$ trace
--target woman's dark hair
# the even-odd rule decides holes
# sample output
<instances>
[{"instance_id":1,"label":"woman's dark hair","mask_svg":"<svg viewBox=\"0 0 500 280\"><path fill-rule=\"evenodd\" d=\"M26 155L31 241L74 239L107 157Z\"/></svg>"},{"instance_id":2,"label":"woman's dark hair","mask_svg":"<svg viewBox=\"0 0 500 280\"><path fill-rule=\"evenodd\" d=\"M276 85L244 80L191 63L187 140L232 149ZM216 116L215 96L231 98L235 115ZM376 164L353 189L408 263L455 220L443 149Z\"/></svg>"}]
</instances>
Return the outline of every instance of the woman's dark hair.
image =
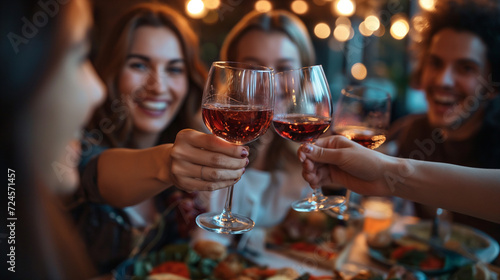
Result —
<instances>
[{"instance_id":1,"label":"woman's dark hair","mask_svg":"<svg viewBox=\"0 0 500 280\"><path fill-rule=\"evenodd\" d=\"M70 223L58 207L58 200L53 198L48 187L41 182L30 165L32 155L28 154L32 125L30 117L30 108L36 96L44 93L40 90L59 64L68 46L68 34L64 24L67 19L67 10L73 5L71 1L64 5L56 2L58 12L49 17L38 0L20 0L16 1L3 1L0 10L0 60L4 64L0 73L1 99L0 105L1 129L3 135L0 139L0 166L2 170L14 175L8 180L11 184L0 197L5 208L12 206L10 211L3 210L1 219L11 226L7 228L7 236L15 236L15 239L2 238L0 243L1 249L2 275L8 275L7 279L83 279L92 276L93 270ZM15 272L6 270L12 265ZM14 257L6 255L14 253ZM7 220L7 217L16 219Z\"/></svg>"}]
</instances>

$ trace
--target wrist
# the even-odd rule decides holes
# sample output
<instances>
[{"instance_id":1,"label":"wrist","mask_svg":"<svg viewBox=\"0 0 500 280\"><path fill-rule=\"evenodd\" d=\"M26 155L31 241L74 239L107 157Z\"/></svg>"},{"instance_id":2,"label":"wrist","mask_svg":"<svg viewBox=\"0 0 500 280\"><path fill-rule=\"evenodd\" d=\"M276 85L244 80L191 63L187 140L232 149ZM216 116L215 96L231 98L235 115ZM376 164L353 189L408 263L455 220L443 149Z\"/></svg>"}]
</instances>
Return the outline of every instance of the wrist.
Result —
<instances>
[{"instance_id":1,"label":"wrist","mask_svg":"<svg viewBox=\"0 0 500 280\"><path fill-rule=\"evenodd\" d=\"M387 156L385 161L385 165L383 169L384 174L383 174L385 186L389 195L394 196L400 196L403 188L407 179L412 172L412 168L411 164L408 159L403 158L399 158Z\"/></svg>"},{"instance_id":2,"label":"wrist","mask_svg":"<svg viewBox=\"0 0 500 280\"><path fill-rule=\"evenodd\" d=\"M156 172L155 179L161 182L170 186L174 182L171 178L171 168L172 160L171 155L173 144L163 144L155 147L154 155L155 159L154 161L157 168Z\"/></svg>"}]
</instances>

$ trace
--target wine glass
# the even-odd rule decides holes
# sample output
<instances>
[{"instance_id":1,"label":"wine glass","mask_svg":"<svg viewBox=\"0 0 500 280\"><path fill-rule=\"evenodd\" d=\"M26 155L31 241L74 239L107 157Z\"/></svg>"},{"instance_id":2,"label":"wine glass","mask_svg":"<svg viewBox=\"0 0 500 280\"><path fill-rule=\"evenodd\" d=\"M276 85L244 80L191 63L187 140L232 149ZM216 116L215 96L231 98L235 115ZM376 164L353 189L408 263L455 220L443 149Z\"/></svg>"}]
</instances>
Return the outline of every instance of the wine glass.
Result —
<instances>
[{"instance_id":1,"label":"wine glass","mask_svg":"<svg viewBox=\"0 0 500 280\"><path fill-rule=\"evenodd\" d=\"M275 74L275 85L276 98L274 111L273 124L274 129L281 137L301 143L312 143L326 131L330 128L332 109L330 91L321 65L316 65L299 69L280 72ZM343 203L345 197L339 196L326 197L322 193L321 188L316 188L310 197L296 201L292 203L292 208L297 211L302 212L308 212L320 210L325 210L329 208L336 207Z\"/></svg>"},{"instance_id":2,"label":"wine glass","mask_svg":"<svg viewBox=\"0 0 500 280\"><path fill-rule=\"evenodd\" d=\"M221 61L212 63L204 90L202 100L202 112L204 123L213 134L229 142L242 145L255 140L266 132L270 125L273 113L274 99L273 83L274 73L272 69L267 67L235 62L225 62ZM233 185L228 190L225 204L222 213L205 213L197 216L196 222L199 227L209 231L227 234L239 234L250 230L254 227L254 223L250 218L240 215L231 212L232 204Z\"/></svg>"},{"instance_id":3,"label":"wine glass","mask_svg":"<svg viewBox=\"0 0 500 280\"><path fill-rule=\"evenodd\" d=\"M336 134L342 135L370 149L375 149L385 142L386 138L385 134L389 126L390 120L391 103L390 96L386 91L375 87L367 86L348 86L342 90L336 106L333 124L333 129ZM358 217L362 215L361 209L357 206L353 204L349 204L351 195L349 188L346 192L346 202L339 207L330 210L330 212L335 214L340 219L348 219L354 216Z\"/></svg>"}]
</instances>

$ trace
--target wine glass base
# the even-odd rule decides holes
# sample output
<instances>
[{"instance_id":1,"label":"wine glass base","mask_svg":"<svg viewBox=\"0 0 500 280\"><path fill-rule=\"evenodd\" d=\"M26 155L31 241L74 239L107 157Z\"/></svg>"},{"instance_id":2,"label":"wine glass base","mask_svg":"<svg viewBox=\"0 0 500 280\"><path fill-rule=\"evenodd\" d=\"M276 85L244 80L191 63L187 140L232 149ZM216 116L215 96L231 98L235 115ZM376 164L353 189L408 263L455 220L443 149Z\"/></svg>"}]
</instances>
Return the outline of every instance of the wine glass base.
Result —
<instances>
[{"instance_id":1,"label":"wine glass base","mask_svg":"<svg viewBox=\"0 0 500 280\"><path fill-rule=\"evenodd\" d=\"M295 211L302 212L310 212L330 209L332 208L341 206L345 199L343 196L322 196L320 197L310 197L306 198L293 202L291 206Z\"/></svg>"},{"instance_id":2,"label":"wine glass base","mask_svg":"<svg viewBox=\"0 0 500 280\"><path fill-rule=\"evenodd\" d=\"M229 217L219 213L203 213L205 214L197 215L196 222L198 226L208 231L223 234L239 234L252 230L255 224L254 221L247 217L240 215L232 213Z\"/></svg>"},{"instance_id":3,"label":"wine glass base","mask_svg":"<svg viewBox=\"0 0 500 280\"><path fill-rule=\"evenodd\" d=\"M364 210L361 206L358 205L353 203L349 203L348 205L340 205L340 206L328 209L329 210L325 212L330 216L341 220L360 219L363 218Z\"/></svg>"}]
</instances>

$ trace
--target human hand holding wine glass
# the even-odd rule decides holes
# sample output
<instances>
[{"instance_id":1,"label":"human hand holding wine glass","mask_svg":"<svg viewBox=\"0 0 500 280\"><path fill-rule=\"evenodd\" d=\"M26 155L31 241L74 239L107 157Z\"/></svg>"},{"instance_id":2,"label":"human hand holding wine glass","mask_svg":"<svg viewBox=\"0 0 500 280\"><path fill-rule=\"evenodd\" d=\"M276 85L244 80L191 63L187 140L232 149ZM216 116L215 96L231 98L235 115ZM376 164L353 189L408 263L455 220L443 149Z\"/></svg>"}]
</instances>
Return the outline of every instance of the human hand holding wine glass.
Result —
<instances>
[{"instance_id":1,"label":"human hand holding wine glass","mask_svg":"<svg viewBox=\"0 0 500 280\"><path fill-rule=\"evenodd\" d=\"M374 87L364 86L348 86L341 91L341 95L337 103L333 124L333 129L336 134L342 135L353 141L358 143L367 148L375 149L385 142L386 138L385 134L389 126L390 118L391 104L390 95L385 91ZM355 216L358 217L362 215L360 208L349 204L351 192L348 188L346 194L346 200L345 204L330 211L336 215L339 219L348 219Z\"/></svg>"},{"instance_id":2,"label":"human hand holding wine glass","mask_svg":"<svg viewBox=\"0 0 500 280\"><path fill-rule=\"evenodd\" d=\"M202 97L202 112L204 123L213 134L229 142L242 145L255 140L266 132L272 119L274 102L273 83L273 70L266 67L234 62L214 62L211 67ZM199 215L196 219L198 226L209 231L227 234L238 234L251 230L254 226L254 222L249 218L231 212L232 203L233 186L229 187L224 208L222 213L206 213Z\"/></svg>"},{"instance_id":3,"label":"human hand holding wine glass","mask_svg":"<svg viewBox=\"0 0 500 280\"><path fill-rule=\"evenodd\" d=\"M330 128L332 109L330 91L321 65L317 65L298 69L276 73L275 78L275 85L276 98L274 111L273 124L275 131L282 137L300 143L312 143L325 132ZM321 188L314 188L311 196L301 200L296 201L292 203L292 208L297 211L302 212L307 212L327 209L341 205L345 198L340 196L327 197L322 194Z\"/></svg>"}]
</instances>

